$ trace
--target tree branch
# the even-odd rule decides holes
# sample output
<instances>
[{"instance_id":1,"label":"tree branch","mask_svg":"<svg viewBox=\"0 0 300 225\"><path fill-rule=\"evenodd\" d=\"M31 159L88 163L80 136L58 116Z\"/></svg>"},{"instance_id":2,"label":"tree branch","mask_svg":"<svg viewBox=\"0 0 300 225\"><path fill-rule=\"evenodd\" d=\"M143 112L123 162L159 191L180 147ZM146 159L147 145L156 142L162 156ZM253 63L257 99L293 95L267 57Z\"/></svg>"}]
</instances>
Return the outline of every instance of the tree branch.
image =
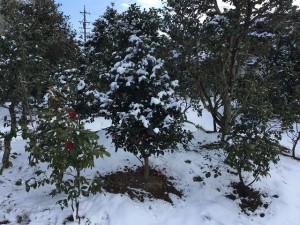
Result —
<instances>
[{"instance_id":1,"label":"tree branch","mask_svg":"<svg viewBox=\"0 0 300 225\"><path fill-rule=\"evenodd\" d=\"M220 14L221 14L221 13L217 0L214 0L214 7L217 13Z\"/></svg>"}]
</instances>

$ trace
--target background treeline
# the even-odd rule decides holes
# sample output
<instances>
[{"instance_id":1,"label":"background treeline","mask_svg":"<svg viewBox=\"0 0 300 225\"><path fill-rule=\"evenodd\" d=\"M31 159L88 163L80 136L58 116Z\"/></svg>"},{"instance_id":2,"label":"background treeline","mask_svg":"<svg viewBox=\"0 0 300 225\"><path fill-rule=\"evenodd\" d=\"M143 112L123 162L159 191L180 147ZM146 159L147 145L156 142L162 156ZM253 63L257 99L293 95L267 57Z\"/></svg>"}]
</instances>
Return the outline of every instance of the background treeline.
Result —
<instances>
[{"instance_id":1,"label":"background treeline","mask_svg":"<svg viewBox=\"0 0 300 225\"><path fill-rule=\"evenodd\" d=\"M53 0L40 0L20 1L2 0L0 4L1 23L0 52L0 107L8 109L9 115L3 118L5 130L0 132L0 137L3 141L3 154L1 171L11 166L10 155L12 139L20 134L29 140L27 150L30 154L29 163L33 166L41 162L47 162L51 171L47 178L40 178L46 171L37 171L36 176L27 182L28 190L50 182L57 187L52 193L65 192L69 197L60 203L67 205L69 199L74 199L79 209L78 196L97 192L101 185L95 181L89 181L79 173L85 168L94 166L94 157L108 155L104 148L98 144L96 134L85 129L83 124L98 116L104 116L113 122L107 131L116 147L129 151L143 159L145 182L149 176L149 156L163 154L166 149L176 149L179 143L186 147L193 136L189 131L184 130L183 123L188 121L184 113L191 107L200 112L204 108L212 115L215 132L220 132L220 143L226 154L226 161L236 172L242 185L249 185L261 177L268 174L270 162L277 162L282 149L278 143L282 133L288 131L293 144L291 157L297 158L295 150L300 137L300 25L300 12L291 0L226 0L228 8L221 8L217 1L195 0L166 0L164 8L144 10L134 4L121 14L110 6L94 23L92 34L85 43L76 39L67 19L58 9L58 5ZM63 176L68 167L76 168L73 176ZM243 176L244 171L252 173L254 179L246 181Z\"/></svg>"}]
</instances>

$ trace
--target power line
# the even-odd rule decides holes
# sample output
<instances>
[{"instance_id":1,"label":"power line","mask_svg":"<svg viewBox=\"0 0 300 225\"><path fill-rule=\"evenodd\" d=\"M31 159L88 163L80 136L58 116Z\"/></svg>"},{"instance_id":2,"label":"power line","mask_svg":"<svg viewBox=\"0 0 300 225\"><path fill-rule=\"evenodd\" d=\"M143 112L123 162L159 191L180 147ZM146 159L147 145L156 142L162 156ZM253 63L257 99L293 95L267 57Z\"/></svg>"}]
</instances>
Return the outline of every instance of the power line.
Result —
<instances>
[{"instance_id":1,"label":"power line","mask_svg":"<svg viewBox=\"0 0 300 225\"><path fill-rule=\"evenodd\" d=\"M79 22L83 24L83 32L84 42L86 42L87 34L87 30L91 28L87 28L87 24L91 23L89 22L87 22L86 15L89 14L90 14L90 13L86 11L85 4L84 7L84 11L79 13L83 14L83 21L81 21Z\"/></svg>"}]
</instances>

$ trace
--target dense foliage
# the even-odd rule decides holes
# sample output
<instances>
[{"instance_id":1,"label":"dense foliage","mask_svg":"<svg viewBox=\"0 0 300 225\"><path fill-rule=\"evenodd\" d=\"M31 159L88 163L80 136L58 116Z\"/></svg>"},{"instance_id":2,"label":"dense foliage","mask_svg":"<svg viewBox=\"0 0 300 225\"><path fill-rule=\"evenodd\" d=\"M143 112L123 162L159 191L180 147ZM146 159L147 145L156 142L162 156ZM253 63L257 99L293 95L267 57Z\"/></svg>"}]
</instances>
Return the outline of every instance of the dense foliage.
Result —
<instances>
[{"instance_id":1,"label":"dense foliage","mask_svg":"<svg viewBox=\"0 0 300 225\"><path fill-rule=\"evenodd\" d=\"M292 156L296 158L295 149L300 140L300 36L299 9L292 5L292 0L225 0L221 1L195 0L167 0L164 10L153 9L143 10L135 3L122 13L109 6L104 14L95 21L91 37L85 43L77 42L65 16L59 12L58 7L52 0L38 0L22 1L0 0L0 13L3 20L0 39L0 107L8 109L9 115L3 118L6 131L0 131L0 139L4 140L4 152L0 172L12 165L10 161L11 141L21 132L24 139L28 137L29 164L38 169L26 183L27 190L48 184L55 185L52 196L63 192L66 197L59 202L63 207L75 201L76 217L79 221L79 198L101 190L101 181L85 177L82 172L95 166L95 159L108 154L99 142L97 133L84 129L84 122L93 121L95 116L103 116L113 123L105 130L117 149L121 148L143 159L144 169L144 183L149 181L149 158L161 155L166 151L174 151L181 145L186 148L193 135L183 128L187 119L185 113L190 106L196 109L203 107L211 114L215 124L214 131L219 130L226 163L235 170L243 187L269 174L270 164L278 162L280 151L279 141L282 132L288 132L293 143ZM250 172L252 180L244 179Z\"/></svg>"},{"instance_id":2,"label":"dense foliage","mask_svg":"<svg viewBox=\"0 0 300 225\"><path fill-rule=\"evenodd\" d=\"M10 114L7 125L11 127L10 132L0 134L5 140L5 151L2 161L2 167L6 168L10 165L9 161L10 151L10 142L17 134L20 126L25 130L28 121L32 120L33 113L32 106L41 101L44 92L52 83L50 79L50 75L58 71L65 66L75 62L76 49L74 39L74 35L67 24L66 19L58 10L58 6L52 1L48 0L43 2L35 0L29 2L4 0L0 2L0 14L3 15L4 27L0 39L0 67L1 73L0 96L0 106L9 109ZM21 118L17 118L17 114L22 114Z\"/></svg>"},{"instance_id":3,"label":"dense foliage","mask_svg":"<svg viewBox=\"0 0 300 225\"><path fill-rule=\"evenodd\" d=\"M177 80L172 81L164 67L164 60L158 57L158 52L162 37L159 37L158 29L160 19L156 10L142 11L137 5L132 5L126 12L119 15L113 14L118 18L117 23L114 19L112 23L107 23L104 36L109 35L113 44L119 47L118 51L112 52L111 57L112 66L107 68L107 73L101 75L109 85L109 89L103 96L103 105L108 112L106 117L112 120L112 126L107 129L108 133L112 136L116 148L121 148L143 158L145 163L145 180L149 175L148 156L163 154L165 150L169 149L173 150L177 148L177 143L186 144L189 139L188 132L182 128L183 117L181 111L182 100L180 101L174 90L179 85ZM95 39L102 36L98 33L93 39L94 43L98 43ZM98 27L102 20L94 24ZM108 9L106 15L113 10Z\"/></svg>"},{"instance_id":4,"label":"dense foliage","mask_svg":"<svg viewBox=\"0 0 300 225\"><path fill-rule=\"evenodd\" d=\"M63 206L68 206L68 201L72 199L72 208L75 200L76 214L76 219L79 219L79 198L82 196L89 196L90 192L94 194L101 191L102 184L96 179L88 179L81 174L83 170L94 167L94 162L95 158L103 157L103 155L108 155L103 146L99 145L99 137L96 132L91 131L84 128L85 116L78 113L75 109L78 104L82 105L81 99L76 98L75 93L83 87L79 84L83 81L77 81L75 76L77 69L65 71L65 72L56 76L59 81L57 85L52 87L45 96L44 101L39 113L36 128L29 131L27 135L30 140L26 149L30 154L29 159L30 166L37 166L41 163L47 163L47 170L40 169L35 172L35 176L26 182L26 187L28 191L32 188L36 188L42 185L49 184L54 184L55 186L51 193L52 196L62 192L66 194L68 198L58 201Z\"/></svg>"}]
</instances>

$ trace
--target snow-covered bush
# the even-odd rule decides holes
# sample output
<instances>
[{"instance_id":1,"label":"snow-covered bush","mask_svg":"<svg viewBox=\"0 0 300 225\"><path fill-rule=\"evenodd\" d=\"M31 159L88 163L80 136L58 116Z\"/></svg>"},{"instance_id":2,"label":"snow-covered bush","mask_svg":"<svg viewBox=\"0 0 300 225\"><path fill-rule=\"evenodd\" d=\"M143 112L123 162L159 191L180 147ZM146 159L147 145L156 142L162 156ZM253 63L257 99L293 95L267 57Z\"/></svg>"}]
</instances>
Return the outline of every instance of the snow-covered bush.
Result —
<instances>
[{"instance_id":1,"label":"snow-covered bush","mask_svg":"<svg viewBox=\"0 0 300 225\"><path fill-rule=\"evenodd\" d=\"M175 90L178 85L178 80L171 80L163 65L163 59L157 57L157 50L160 45L156 19L149 20L143 20L143 16L147 11L141 12L138 6L133 5L128 11L124 13L122 19L119 23L123 25L126 24L127 28L122 41L122 44L126 43L127 47L125 50L113 53L114 60L114 64L110 71L105 75L110 84L109 89L105 94L106 99L102 105L108 110L107 118L112 119L112 126L107 129L107 133L111 135L116 148L122 148L144 159L144 170L145 180L147 180L149 175L149 167L148 158L152 155L156 155L163 154L166 149L175 150L178 143L186 144L190 137L189 133L182 128L183 116L181 110L181 106L182 102L177 98Z\"/></svg>"},{"instance_id":2,"label":"snow-covered bush","mask_svg":"<svg viewBox=\"0 0 300 225\"><path fill-rule=\"evenodd\" d=\"M166 38L158 32L162 19L157 9L142 10L137 4L133 4L124 12L119 14L115 9L109 7L104 14L94 24L94 33L86 45L89 59L92 62L89 69L92 78L96 72L98 76L94 83L101 95L97 96L102 106L102 111L106 111L106 118L112 120L112 126L107 129L107 134L111 136L117 149L122 148L144 159L145 169L145 179L149 174L149 165L148 160L149 156L163 154L166 149L175 150L178 143L186 144L190 137L182 127L183 115L181 111L181 103L175 91L178 86L178 81L171 80L164 66L164 61L161 56Z\"/></svg>"}]
</instances>

